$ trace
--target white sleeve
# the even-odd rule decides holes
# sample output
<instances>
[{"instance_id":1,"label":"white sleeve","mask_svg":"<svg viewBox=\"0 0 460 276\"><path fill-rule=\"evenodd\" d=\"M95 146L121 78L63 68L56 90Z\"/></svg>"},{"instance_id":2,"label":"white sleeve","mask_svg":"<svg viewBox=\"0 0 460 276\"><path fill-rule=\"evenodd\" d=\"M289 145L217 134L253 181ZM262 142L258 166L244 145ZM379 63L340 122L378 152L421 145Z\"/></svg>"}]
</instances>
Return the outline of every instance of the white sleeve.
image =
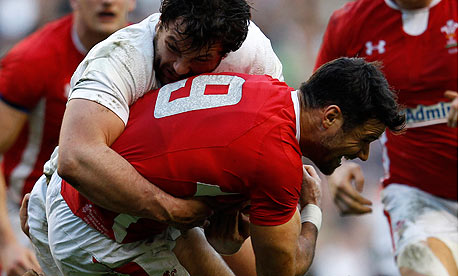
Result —
<instances>
[{"instance_id":1,"label":"white sleeve","mask_svg":"<svg viewBox=\"0 0 460 276\"><path fill-rule=\"evenodd\" d=\"M277 79L284 81L282 70L282 65L276 54L274 52L270 41L255 24L251 20L249 27L248 34L246 39L238 50L234 52L230 52L222 61L218 67L213 72L236 72L257 75L261 75L265 74Z\"/></svg>"},{"instance_id":2,"label":"white sleeve","mask_svg":"<svg viewBox=\"0 0 460 276\"><path fill-rule=\"evenodd\" d=\"M146 93L156 86L153 64L153 44L154 28L157 21L154 14L140 23L129 26L115 33L107 39L98 44L90 51L86 57L78 67L73 76L71 82L71 91L69 96L69 100L78 98L90 100L98 103L106 107L115 113L126 125L129 115L129 106Z\"/></svg>"}]
</instances>

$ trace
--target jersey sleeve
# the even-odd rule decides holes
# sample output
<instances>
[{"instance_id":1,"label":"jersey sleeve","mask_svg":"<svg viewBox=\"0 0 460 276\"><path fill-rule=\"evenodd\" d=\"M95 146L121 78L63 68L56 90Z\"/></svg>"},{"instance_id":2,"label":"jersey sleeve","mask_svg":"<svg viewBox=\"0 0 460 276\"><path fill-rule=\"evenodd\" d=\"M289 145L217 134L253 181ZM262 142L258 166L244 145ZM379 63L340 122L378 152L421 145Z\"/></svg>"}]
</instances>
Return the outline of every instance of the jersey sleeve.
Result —
<instances>
[{"instance_id":1,"label":"jersey sleeve","mask_svg":"<svg viewBox=\"0 0 460 276\"><path fill-rule=\"evenodd\" d=\"M323 40L317 57L315 66L314 70L318 69L323 64L340 57L346 56L347 42L346 38L347 36L347 28L345 28L347 11L350 9L347 5L341 9L334 12L331 17L323 37Z\"/></svg>"},{"instance_id":2,"label":"jersey sleeve","mask_svg":"<svg viewBox=\"0 0 460 276\"><path fill-rule=\"evenodd\" d=\"M234 52L230 52L222 61L219 66L215 69L214 73L225 72L231 72L244 73L254 75L263 75L265 74L282 81L284 80L282 69L282 64L272 48L270 41L256 25L251 21L249 26L247 38L246 39L238 50Z\"/></svg>"},{"instance_id":3,"label":"jersey sleeve","mask_svg":"<svg viewBox=\"0 0 460 276\"><path fill-rule=\"evenodd\" d=\"M98 103L106 107L115 113L126 125L129 115L129 106L151 89L156 85L153 68L153 33L151 24L153 15L138 24L132 25L117 32L104 41L95 46L88 54L82 63L78 67L71 80L71 92L69 100L78 98L90 100ZM141 43L144 41L150 41L151 43Z\"/></svg>"},{"instance_id":4,"label":"jersey sleeve","mask_svg":"<svg viewBox=\"0 0 460 276\"><path fill-rule=\"evenodd\" d=\"M33 109L43 95L44 87L44 76L39 73L46 72L47 68L41 65L40 61L33 57L29 57L24 47L21 44L16 47L0 61L0 99L9 105L21 111L27 112Z\"/></svg>"},{"instance_id":5,"label":"jersey sleeve","mask_svg":"<svg viewBox=\"0 0 460 276\"><path fill-rule=\"evenodd\" d=\"M285 127L278 130L274 129L271 131L274 135L265 140L262 145L263 152L260 159L258 172L252 186L250 198L251 198L250 219L251 223L264 226L272 226L284 224L291 219L296 210L300 195L300 191L302 180L302 166L301 155L298 148L298 143L295 137L295 131L289 130ZM277 140L276 144L273 144L273 138Z\"/></svg>"}]
</instances>

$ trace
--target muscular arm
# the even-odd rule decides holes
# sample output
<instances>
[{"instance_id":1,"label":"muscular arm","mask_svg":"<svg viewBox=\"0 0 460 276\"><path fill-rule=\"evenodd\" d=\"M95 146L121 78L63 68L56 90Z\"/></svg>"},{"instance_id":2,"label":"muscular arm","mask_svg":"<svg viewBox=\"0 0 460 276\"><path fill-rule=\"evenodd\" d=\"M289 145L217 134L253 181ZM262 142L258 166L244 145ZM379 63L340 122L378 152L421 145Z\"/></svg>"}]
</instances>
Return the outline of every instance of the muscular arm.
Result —
<instances>
[{"instance_id":1,"label":"muscular arm","mask_svg":"<svg viewBox=\"0 0 460 276\"><path fill-rule=\"evenodd\" d=\"M28 269L34 268L38 271L40 270L38 263L32 251L19 244L16 238L10 223L7 208L6 185L4 175L2 169L0 169L0 264L9 275L21 275ZM0 155L7 151L16 140L27 118L27 114L9 106L2 101L0 101Z\"/></svg>"},{"instance_id":2,"label":"muscular arm","mask_svg":"<svg viewBox=\"0 0 460 276\"><path fill-rule=\"evenodd\" d=\"M257 275L304 275L311 265L313 258L317 235L317 230L315 226L309 222L300 224L300 216L298 210L287 223L277 226L258 226L251 223L251 237L256 259L256 263Z\"/></svg>"},{"instance_id":3,"label":"muscular arm","mask_svg":"<svg viewBox=\"0 0 460 276\"><path fill-rule=\"evenodd\" d=\"M89 199L100 206L110 210L170 223L174 222L187 224L203 220L210 212L204 204L195 200L185 200L176 198L166 193L145 179L122 157L112 150L110 146L124 130L124 125L120 118L103 106L91 101L80 99L73 99L68 103L62 124L59 143L58 174Z\"/></svg>"},{"instance_id":4,"label":"muscular arm","mask_svg":"<svg viewBox=\"0 0 460 276\"><path fill-rule=\"evenodd\" d=\"M259 226L252 224L250 230L256 261L257 275L304 275L312 264L318 231L315 225L308 221L301 224L299 212L297 209L295 213L287 223L277 226ZM302 181L301 194L299 202L302 208L309 204L320 205L321 197L321 180L313 167L309 165L303 165L303 177Z\"/></svg>"},{"instance_id":5,"label":"muscular arm","mask_svg":"<svg viewBox=\"0 0 460 276\"><path fill-rule=\"evenodd\" d=\"M189 230L182 234L181 237L176 240L176 245L173 251L182 265L183 265L192 276L197 275L204 276L208 275L235 276L231 269L228 267L222 258L207 241L203 231L196 227Z\"/></svg>"}]
</instances>

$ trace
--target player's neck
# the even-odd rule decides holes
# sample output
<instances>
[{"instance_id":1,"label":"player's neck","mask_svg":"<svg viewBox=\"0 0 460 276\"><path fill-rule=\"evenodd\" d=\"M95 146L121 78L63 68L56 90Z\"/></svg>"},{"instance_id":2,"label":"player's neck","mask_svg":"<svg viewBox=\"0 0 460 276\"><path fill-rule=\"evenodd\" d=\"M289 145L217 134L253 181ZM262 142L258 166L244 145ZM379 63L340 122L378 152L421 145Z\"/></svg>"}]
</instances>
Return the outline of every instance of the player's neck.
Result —
<instances>
[{"instance_id":1,"label":"player's neck","mask_svg":"<svg viewBox=\"0 0 460 276\"><path fill-rule=\"evenodd\" d=\"M88 51L94 46L101 41L107 38L107 35L105 35L98 33L93 32L86 30L79 30L77 27L76 32L81 43L85 48Z\"/></svg>"},{"instance_id":2,"label":"player's neck","mask_svg":"<svg viewBox=\"0 0 460 276\"><path fill-rule=\"evenodd\" d=\"M392 2L393 2L402 9L409 10L413 10L425 8L431 5L432 0L392 0Z\"/></svg>"},{"instance_id":3,"label":"player's neck","mask_svg":"<svg viewBox=\"0 0 460 276\"><path fill-rule=\"evenodd\" d=\"M82 45L86 51L87 52L94 46L101 41L107 38L108 36L107 34L99 32L93 31L89 28L80 20L74 17L73 30L74 34L76 34L76 39L73 39L79 42L77 44L78 44Z\"/></svg>"},{"instance_id":4,"label":"player's neck","mask_svg":"<svg viewBox=\"0 0 460 276\"><path fill-rule=\"evenodd\" d=\"M314 134L318 132L318 128L320 124L318 120L318 116L317 115L318 111L307 107L304 99L302 94L299 89L297 94L300 104L299 120L300 130L299 145L303 156L308 156L309 145L315 145L317 138Z\"/></svg>"}]
</instances>

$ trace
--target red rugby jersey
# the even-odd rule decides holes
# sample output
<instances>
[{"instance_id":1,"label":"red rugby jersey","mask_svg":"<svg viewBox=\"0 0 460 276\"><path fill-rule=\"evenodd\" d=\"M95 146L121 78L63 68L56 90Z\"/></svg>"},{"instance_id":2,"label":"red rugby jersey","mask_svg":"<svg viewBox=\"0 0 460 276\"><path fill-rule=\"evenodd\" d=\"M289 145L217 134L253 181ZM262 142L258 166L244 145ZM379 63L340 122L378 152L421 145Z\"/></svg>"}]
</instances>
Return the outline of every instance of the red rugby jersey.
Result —
<instances>
[{"instance_id":1,"label":"red rugby jersey","mask_svg":"<svg viewBox=\"0 0 460 276\"><path fill-rule=\"evenodd\" d=\"M168 193L180 197L207 195L239 194L243 197L251 200L250 217L252 223L260 225L279 225L288 221L294 213L299 199L302 176L301 152L296 137L296 116L291 93L294 89L268 76L255 76L231 73L201 75L167 85L160 89L148 94L139 100L131 107L129 120L125 130L111 147L125 158L145 177ZM165 226L154 221L110 212L92 204L68 184L63 181L62 194L72 211L89 224L118 242L129 242L148 237L163 230Z\"/></svg>"},{"instance_id":2,"label":"red rugby jersey","mask_svg":"<svg viewBox=\"0 0 460 276\"><path fill-rule=\"evenodd\" d=\"M19 135L17 140L8 151L4 153L3 162L3 167L7 184L11 192L9 194L19 203L25 193L30 192L35 182L43 173L43 165L47 161L58 142L60 128L70 86L69 85L71 77L77 66L82 60L84 56L75 46L71 38L72 16L68 15L45 26L23 40L13 48L0 62L0 96L3 101L12 106L28 113L29 119Z\"/></svg>"},{"instance_id":3,"label":"red rugby jersey","mask_svg":"<svg viewBox=\"0 0 460 276\"><path fill-rule=\"evenodd\" d=\"M347 4L332 15L323 39L323 43L318 56L316 67L335 58L343 56L354 57L363 57L369 61L381 61L389 84L397 90L400 103L407 107L408 130L405 134L396 136L387 131L382 139L384 146L384 166L387 173L384 184L398 183L416 187L435 195L451 199L457 199L457 151L458 128L449 128L444 122L449 109L446 99L443 95L446 90L457 91L458 75L457 54L458 29L458 2L454 0L434 0L429 8L411 12L401 12L391 0L359 0Z\"/></svg>"}]
</instances>

